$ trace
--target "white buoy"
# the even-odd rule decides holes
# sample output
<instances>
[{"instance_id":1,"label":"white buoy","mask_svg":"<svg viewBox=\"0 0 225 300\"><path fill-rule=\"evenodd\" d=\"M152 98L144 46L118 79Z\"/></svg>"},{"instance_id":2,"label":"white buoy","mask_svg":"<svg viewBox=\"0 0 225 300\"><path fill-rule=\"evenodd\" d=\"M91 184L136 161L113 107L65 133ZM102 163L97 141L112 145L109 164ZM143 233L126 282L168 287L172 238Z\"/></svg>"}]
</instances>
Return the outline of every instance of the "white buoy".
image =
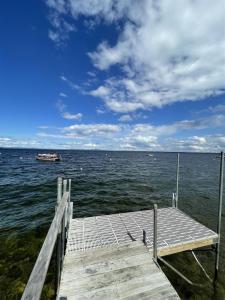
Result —
<instances>
[{"instance_id":1,"label":"white buoy","mask_svg":"<svg viewBox=\"0 0 225 300\"><path fill-rule=\"evenodd\" d=\"M84 169L81 167L80 170L81 171Z\"/></svg>"}]
</instances>

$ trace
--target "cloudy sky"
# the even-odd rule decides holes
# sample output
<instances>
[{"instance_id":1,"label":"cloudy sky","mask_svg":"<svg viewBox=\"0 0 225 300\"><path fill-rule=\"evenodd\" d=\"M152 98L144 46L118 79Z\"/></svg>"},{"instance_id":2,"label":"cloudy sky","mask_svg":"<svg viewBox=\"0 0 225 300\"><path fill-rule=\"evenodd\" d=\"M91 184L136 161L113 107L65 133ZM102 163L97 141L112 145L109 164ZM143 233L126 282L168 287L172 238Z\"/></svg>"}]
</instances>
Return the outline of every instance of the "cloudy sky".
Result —
<instances>
[{"instance_id":1,"label":"cloudy sky","mask_svg":"<svg viewBox=\"0 0 225 300\"><path fill-rule=\"evenodd\" d=\"M0 147L87 149L176 151L219 151L225 149L225 0L139 0L103 0L26 0L14 2L13 7L10 1L0 1L0 30L1 36L0 59Z\"/></svg>"}]
</instances>

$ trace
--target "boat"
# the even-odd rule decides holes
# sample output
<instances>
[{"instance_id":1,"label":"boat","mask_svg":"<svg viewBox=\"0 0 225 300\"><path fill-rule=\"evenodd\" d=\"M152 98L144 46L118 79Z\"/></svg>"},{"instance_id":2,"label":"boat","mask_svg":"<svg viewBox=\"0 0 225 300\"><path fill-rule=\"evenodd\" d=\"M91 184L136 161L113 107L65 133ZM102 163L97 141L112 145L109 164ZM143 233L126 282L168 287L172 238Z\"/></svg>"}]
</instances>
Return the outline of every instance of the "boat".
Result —
<instances>
[{"instance_id":1,"label":"boat","mask_svg":"<svg viewBox=\"0 0 225 300\"><path fill-rule=\"evenodd\" d=\"M47 161L51 161L56 162L54 161L59 161L61 160L61 156L59 154L55 153L39 153L38 155L37 153L36 160Z\"/></svg>"}]
</instances>

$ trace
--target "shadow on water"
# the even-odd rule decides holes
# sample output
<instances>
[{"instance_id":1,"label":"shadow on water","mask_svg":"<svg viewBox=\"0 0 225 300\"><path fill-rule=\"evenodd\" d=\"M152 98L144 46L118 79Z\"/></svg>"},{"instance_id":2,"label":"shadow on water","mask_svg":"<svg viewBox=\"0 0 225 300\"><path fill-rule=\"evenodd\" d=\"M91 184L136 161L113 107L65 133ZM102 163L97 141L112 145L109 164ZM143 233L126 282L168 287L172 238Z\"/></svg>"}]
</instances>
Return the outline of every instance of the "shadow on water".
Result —
<instances>
[{"instance_id":1,"label":"shadow on water","mask_svg":"<svg viewBox=\"0 0 225 300\"><path fill-rule=\"evenodd\" d=\"M25 286L54 214L56 198L56 177L61 176L72 178L72 200L74 204L74 217L80 217L123 212L148 209L152 209L153 203L157 203L159 207L171 206L171 194L175 192L176 180L176 153L154 153L153 157L147 156L145 152L76 151L60 151L64 161L56 164L42 163L34 161L36 150L11 150L1 149L0 186L0 299L20 299ZM179 207L185 212L212 229L216 230L218 200L219 162L215 154L182 154L180 160L180 176ZM225 299L225 229L223 225L222 232L220 270L217 286L217 294L213 295L212 285L208 284L204 289L192 287L168 269L162 266L164 271L182 299ZM181 253L167 257L168 261L193 281L207 283L200 269L193 258L189 253ZM43 293L42 299L54 299L54 267L55 263L53 257ZM203 253L198 256L208 273L213 275L214 267L214 259L211 253ZM223 207L222 223L225 224L225 211Z\"/></svg>"}]
</instances>

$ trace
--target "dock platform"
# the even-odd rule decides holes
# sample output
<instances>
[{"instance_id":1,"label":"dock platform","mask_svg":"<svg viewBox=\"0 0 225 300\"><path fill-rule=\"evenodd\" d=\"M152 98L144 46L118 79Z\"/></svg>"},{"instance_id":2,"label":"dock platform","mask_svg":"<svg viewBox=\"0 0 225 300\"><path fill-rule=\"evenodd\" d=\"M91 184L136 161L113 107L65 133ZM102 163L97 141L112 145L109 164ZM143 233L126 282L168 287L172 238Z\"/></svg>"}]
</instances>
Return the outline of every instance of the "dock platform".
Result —
<instances>
[{"instance_id":1,"label":"dock platform","mask_svg":"<svg viewBox=\"0 0 225 300\"><path fill-rule=\"evenodd\" d=\"M67 243L66 252L62 269L62 273L59 294L59 300L67 299L69 300L92 299L96 300L105 299L136 299L179 299L178 295L162 271L153 260L153 229L154 225L153 214L153 210L141 211L92 217L85 218L71 219ZM218 235L214 232L185 214L177 208L166 208L158 209L157 216L157 238L157 249L158 255L163 256L187 250L191 250L197 248L213 244L217 242ZM145 245L143 242L143 230L145 230L146 236Z\"/></svg>"},{"instance_id":2,"label":"dock platform","mask_svg":"<svg viewBox=\"0 0 225 300\"><path fill-rule=\"evenodd\" d=\"M153 229L154 225L153 214L153 210L146 210L142 211L97 216L93 217L72 219L71 221L67 244L66 253L81 251L103 247L115 244L120 245L129 243L133 240L139 241L143 241L143 230L145 230L147 247L152 251L153 245ZM158 209L157 224L157 241L158 255L162 256L197 248L213 244L217 242L218 235L214 232L176 208L170 207Z\"/></svg>"},{"instance_id":3,"label":"dock platform","mask_svg":"<svg viewBox=\"0 0 225 300\"><path fill-rule=\"evenodd\" d=\"M89 299L98 300L102 299L107 300L123 299L129 300L156 299L165 299L175 300L180 299L163 272L160 270L152 259L152 256L142 242L132 242L122 245L111 244L107 247L87 249L86 251L68 252L64 259L64 264L62 272L60 287L58 299L62 300L66 299L71 300L84 300Z\"/></svg>"}]
</instances>

